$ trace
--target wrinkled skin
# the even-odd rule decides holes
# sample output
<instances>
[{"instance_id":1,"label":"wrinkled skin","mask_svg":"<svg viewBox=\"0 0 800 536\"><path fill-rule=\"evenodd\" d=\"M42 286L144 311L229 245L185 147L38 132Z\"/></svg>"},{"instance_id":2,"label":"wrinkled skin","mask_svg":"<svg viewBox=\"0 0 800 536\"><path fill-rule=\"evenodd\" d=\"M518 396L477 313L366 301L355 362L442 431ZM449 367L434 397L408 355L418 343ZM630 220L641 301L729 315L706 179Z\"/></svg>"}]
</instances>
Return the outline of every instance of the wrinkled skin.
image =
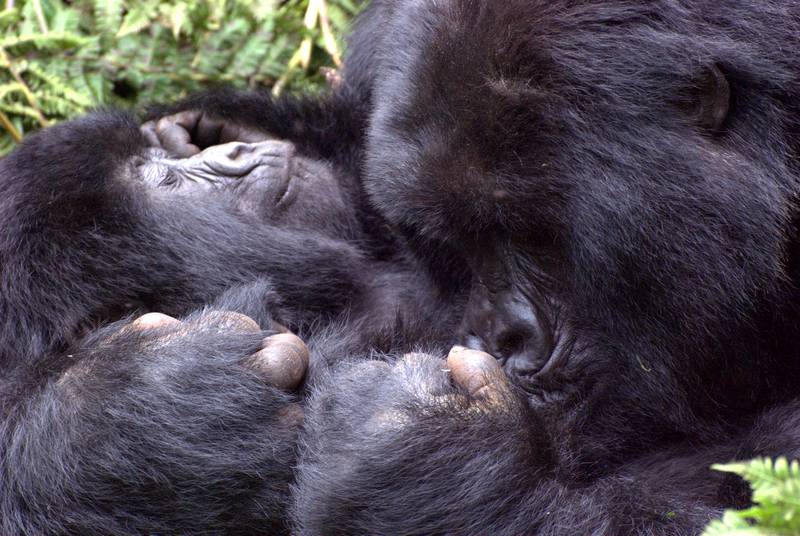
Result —
<instances>
[{"instance_id":1,"label":"wrinkled skin","mask_svg":"<svg viewBox=\"0 0 800 536\"><path fill-rule=\"evenodd\" d=\"M208 93L156 111L143 130L123 116L98 115L47 131L0 164L3 282L0 304L23 321L5 322L2 340L4 447L21 435L47 429L62 451L34 442L35 475L9 469L15 459L4 453L2 521L7 532L97 533L161 532L340 534L696 534L724 508L746 506L749 494L742 481L709 471L711 463L755 456L798 456L797 309L796 159L800 66L794 56L798 7L794 2L523 2L374 0L351 38L343 79L324 97L276 100L254 93ZM108 419L29 418L53 403L36 390L62 365L76 336L130 300L173 315L213 302L219 310L247 314L263 327L273 318L304 335L312 353L302 398L302 429L289 454L262 459L264 438L283 438L255 415L279 415L284 403L250 412L250 394L231 374L176 374L205 412L239 415L232 428L249 440L230 443L228 429L207 432L199 421L174 417L181 391L160 396L143 414L139 383L116 389L131 410ZM267 191L298 166L245 165L252 156L270 161L281 146L331 171L355 222L332 233L302 219L288 229L236 193L252 179ZM125 468L74 470L75 437L120 430L149 430L153 422L141 416L161 415L192 447L230 464L234 474L226 481L215 466L186 481L194 463L156 443L134 452ZM131 171L153 157L153 147L166 152L167 167L189 169L186 191ZM166 483L175 501L161 511L158 489L130 494L144 474ZM56 493L41 476L56 467L58 490L75 490L61 512L47 509ZM252 347L215 351L227 368L260 351L263 336ZM470 360L442 359L455 342L472 347ZM109 351L129 368L137 371L139 352ZM207 168L216 170L218 185L190 180ZM243 504L274 505L235 515L228 508ZM273 489L266 473L248 473L253 466L283 475ZM86 488L109 502L81 501ZM100 160L79 151L90 144ZM109 446L127 444L112 434Z\"/></svg>"},{"instance_id":2,"label":"wrinkled skin","mask_svg":"<svg viewBox=\"0 0 800 536\"><path fill-rule=\"evenodd\" d=\"M357 225L353 208L347 202L331 169L323 163L297 155L293 144L281 141L269 140L255 143L234 142L212 146L186 159L176 159L159 149L149 151L135 169L135 173L143 178L145 182L161 189L202 196L215 191L233 198L235 209L270 224L287 228L299 228L337 237L355 235L349 228Z\"/></svg>"}]
</instances>

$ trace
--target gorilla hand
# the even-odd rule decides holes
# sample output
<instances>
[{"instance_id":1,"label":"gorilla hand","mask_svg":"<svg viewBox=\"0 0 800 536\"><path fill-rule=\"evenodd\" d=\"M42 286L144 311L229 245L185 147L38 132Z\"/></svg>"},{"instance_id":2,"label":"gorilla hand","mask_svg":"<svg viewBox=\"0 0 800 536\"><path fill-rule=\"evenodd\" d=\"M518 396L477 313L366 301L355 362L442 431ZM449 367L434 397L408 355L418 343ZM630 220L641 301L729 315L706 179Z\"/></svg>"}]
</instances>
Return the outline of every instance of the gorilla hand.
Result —
<instances>
[{"instance_id":1,"label":"gorilla hand","mask_svg":"<svg viewBox=\"0 0 800 536\"><path fill-rule=\"evenodd\" d=\"M511 526L515 523L498 512L514 515L508 505L525 503L524 498L551 458L548 445L535 418L518 399L493 356L478 351L455 348L445 362L429 355L409 354L392 366L382 362L371 361L339 366L316 389L308 409L293 510L300 534L451 534L494 533L493 529Z\"/></svg>"},{"instance_id":2,"label":"gorilla hand","mask_svg":"<svg viewBox=\"0 0 800 536\"><path fill-rule=\"evenodd\" d=\"M214 117L199 110L187 110L142 124L142 131L150 146L165 150L170 156L178 158L186 158L200 153L202 149L231 142L254 143L271 139L269 135L258 130Z\"/></svg>"},{"instance_id":3,"label":"gorilla hand","mask_svg":"<svg viewBox=\"0 0 800 536\"><path fill-rule=\"evenodd\" d=\"M182 320L151 313L120 327L116 325L96 332L72 356L76 363L45 385L39 395L28 400L15 421L15 431L6 435L4 462L17 469L4 477L3 512L18 511L21 533L86 534L200 533L273 534L285 531L284 516L295 458L295 439L302 422L302 411L288 390L298 388L308 363L308 351L299 339L290 333L267 336L252 319L237 313L211 310ZM60 497L58 509L47 498Z\"/></svg>"}]
</instances>

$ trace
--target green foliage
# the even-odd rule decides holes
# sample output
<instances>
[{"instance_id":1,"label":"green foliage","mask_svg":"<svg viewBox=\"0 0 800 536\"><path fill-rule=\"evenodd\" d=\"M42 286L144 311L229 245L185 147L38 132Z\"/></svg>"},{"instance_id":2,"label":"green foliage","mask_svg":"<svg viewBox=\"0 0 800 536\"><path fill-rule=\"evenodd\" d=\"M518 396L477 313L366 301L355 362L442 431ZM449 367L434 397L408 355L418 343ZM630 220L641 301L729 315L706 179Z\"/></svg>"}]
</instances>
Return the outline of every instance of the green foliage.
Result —
<instances>
[{"instance_id":1,"label":"green foliage","mask_svg":"<svg viewBox=\"0 0 800 536\"><path fill-rule=\"evenodd\" d=\"M225 83L241 87L272 87L276 93L285 89L314 91L325 82L321 68L340 64L341 39L352 16L358 11L361 0L188 0L182 1L122 0L1 0L0 9L0 156L11 150L27 133L102 105L129 106L170 101L213 84Z\"/></svg>"},{"instance_id":2,"label":"green foliage","mask_svg":"<svg viewBox=\"0 0 800 536\"><path fill-rule=\"evenodd\" d=\"M794 461L790 463L783 457L774 461L770 459L758 459L745 463L736 463L714 466L716 470L738 474L749 482L753 490L753 506L743 511L727 511L721 520L713 521L706 529L703 536L800 536L800 463Z\"/></svg>"}]
</instances>

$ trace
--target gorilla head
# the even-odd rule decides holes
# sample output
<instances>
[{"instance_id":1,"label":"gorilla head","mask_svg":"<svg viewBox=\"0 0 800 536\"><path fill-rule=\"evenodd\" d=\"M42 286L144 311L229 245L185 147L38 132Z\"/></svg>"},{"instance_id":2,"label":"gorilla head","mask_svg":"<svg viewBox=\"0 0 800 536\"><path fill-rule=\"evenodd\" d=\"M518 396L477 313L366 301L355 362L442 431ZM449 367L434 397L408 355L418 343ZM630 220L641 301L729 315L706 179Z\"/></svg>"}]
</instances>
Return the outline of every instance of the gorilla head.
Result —
<instances>
[{"instance_id":1,"label":"gorilla head","mask_svg":"<svg viewBox=\"0 0 800 536\"><path fill-rule=\"evenodd\" d=\"M762 2L756 9L744 0L725 2L725 9L706 1L691 9L673 2L554 2L449 0L378 3L390 28L381 37L402 55L380 49L370 52L374 66L353 83L370 86L375 109L369 132L367 187L377 204L445 283L471 280L470 303L462 326L467 343L492 353L532 391L558 373L596 379L599 373L659 387L659 405L675 416L733 400L744 408L762 396L758 380L752 380L748 393L718 386L740 385L741 373L777 360L776 351L763 358L772 338L764 329L764 308L778 312L784 327L797 320L790 308L795 295L785 283L792 278L793 194L797 187L796 144L797 60L780 51L797 47L797 34L780 22L785 10L781 2ZM737 367L723 380L708 377L735 361ZM464 279L455 279L453 266L469 266ZM693 384L715 392L701 396ZM367 61L355 54L356 68Z\"/></svg>"}]
</instances>

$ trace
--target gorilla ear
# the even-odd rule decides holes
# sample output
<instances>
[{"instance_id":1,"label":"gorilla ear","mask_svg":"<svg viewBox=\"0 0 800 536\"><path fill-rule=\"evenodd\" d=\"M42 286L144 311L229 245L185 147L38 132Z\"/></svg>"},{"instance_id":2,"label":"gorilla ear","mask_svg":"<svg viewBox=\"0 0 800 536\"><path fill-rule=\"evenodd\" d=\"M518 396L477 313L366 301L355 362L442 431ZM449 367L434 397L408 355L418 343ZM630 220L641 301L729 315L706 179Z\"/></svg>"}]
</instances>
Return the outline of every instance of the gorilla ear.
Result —
<instances>
[{"instance_id":1,"label":"gorilla ear","mask_svg":"<svg viewBox=\"0 0 800 536\"><path fill-rule=\"evenodd\" d=\"M725 75L716 64L712 64L705 72L698 82L699 98L697 117L697 121L702 128L710 132L719 132L726 120L730 110L731 91L729 83Z\"/></svg>"}]
</instances>

